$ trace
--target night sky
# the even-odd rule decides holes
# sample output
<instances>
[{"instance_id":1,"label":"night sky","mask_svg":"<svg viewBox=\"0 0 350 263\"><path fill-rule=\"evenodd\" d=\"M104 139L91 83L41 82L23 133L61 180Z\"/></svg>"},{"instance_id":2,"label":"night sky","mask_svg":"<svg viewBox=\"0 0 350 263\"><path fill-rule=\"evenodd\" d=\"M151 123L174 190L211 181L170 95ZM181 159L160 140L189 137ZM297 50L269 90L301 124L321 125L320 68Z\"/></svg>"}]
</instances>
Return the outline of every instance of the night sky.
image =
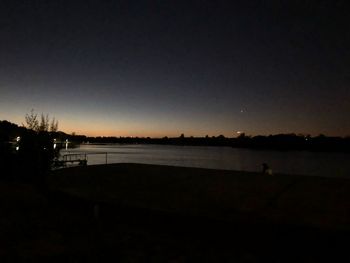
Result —
<instances>
[{"instance_id":1,"label":"night sky","mask_svg":"<svg viewBox=\"0 0 350 263\"><path fill-rule=\"evenodd\" d=\"M178 136L183 133L187 136L223 135L231 137L242 131L249 135L287 133L320 134L342 136L350 135L350 31L349 10L345 1L277 1L120 1L12 1L0 1L0 120L7 120L19 124L23 123L25 114L33 109L38 113L47 113L59 120L59 129L66 132L96 136Z\"/></svg>"}]
</instances>

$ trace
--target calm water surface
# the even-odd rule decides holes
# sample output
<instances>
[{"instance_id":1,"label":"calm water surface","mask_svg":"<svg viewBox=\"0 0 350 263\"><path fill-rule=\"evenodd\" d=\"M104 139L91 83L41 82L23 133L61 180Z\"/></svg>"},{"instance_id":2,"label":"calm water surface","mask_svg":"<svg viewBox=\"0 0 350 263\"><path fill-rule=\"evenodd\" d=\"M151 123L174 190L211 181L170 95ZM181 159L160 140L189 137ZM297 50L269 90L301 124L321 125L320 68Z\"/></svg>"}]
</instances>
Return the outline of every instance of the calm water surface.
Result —
<instances>
[{"instance_id":1,"label":"calm water surface","mask_svg":"<svg viewBox=\"0 0 350 263\"><path fill-rule=\"evenodd\" d=\"M226 147L181 146L151 145L97 145L85 144L73 149L62 150L60 154L71 153L88 153L88 165L101 164L106 164L106 154L97 154L107 152L107 163L138 163L168 165L232 170L251 171L261 171L261 165L264 161L270 165L274 173L314 175L333 177L350 177L350 154L340 153L335 153L296 151L290 151L286 152L282 151L255 150Z\"/></svg>"}]
</instances>

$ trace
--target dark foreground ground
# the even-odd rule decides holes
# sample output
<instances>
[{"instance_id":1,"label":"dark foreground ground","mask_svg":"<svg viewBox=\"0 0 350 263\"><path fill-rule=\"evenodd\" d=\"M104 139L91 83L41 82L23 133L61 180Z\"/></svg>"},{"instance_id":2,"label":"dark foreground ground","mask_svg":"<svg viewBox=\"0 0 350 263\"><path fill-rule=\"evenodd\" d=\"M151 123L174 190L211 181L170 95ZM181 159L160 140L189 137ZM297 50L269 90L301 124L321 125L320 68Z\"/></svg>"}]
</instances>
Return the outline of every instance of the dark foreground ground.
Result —
<instances>
[{"instance_id":1,"label":"dark foreground ground","mask_svg":"<svg viewBox=\"0 0 350 263\"><path fill-rule=\"evenodd\" d=\"M349 182L344 179L335 179L282 175L271 177L248 173L142 165L116 165L75 168L57 171L50 176L46 190L26 184L14 183L0 183L0 262L107 262L166 262L350 262L349 241Z\"/></svg>"}]
</instances>

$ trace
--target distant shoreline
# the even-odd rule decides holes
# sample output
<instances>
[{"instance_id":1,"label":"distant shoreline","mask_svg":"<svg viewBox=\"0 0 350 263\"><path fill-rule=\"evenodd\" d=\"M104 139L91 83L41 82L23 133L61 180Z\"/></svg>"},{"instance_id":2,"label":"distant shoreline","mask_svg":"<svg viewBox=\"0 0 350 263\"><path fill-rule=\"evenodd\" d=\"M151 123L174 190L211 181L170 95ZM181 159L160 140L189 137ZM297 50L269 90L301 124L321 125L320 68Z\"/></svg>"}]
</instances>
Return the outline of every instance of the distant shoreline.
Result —
<instances>
[{"instance_id":1,"label":"distant shoreline","mask_svg":"<svg viewBox=\"0 0 350 263\"><path fill-rule=\"evenodd\" d=\"M244 148L256 150L296 151L325 152L335 152L350 153L350 137L329 137L321 135L315 137L291 134L283 134L264 136L247 136L243 134L241 136L229 138L222 135L215 137L187 137L183 136L170 138L166 137L160 138L124 137L93 137L79 136L69 138L79 144L97 144L101 145L114 144L134 144L157 145L195 146L215 146L219 147L223 146L237 148Z\"/></svg>"},{"instance_id":2,"label":"distant shoreline","mask_svg":"<svg viewBox=\"0 0 350 263\"><path fill-rule=\"evenodd\" d=\"M64 144L68 141L72 144L90 143L93 144L143 144L166 145L191 146L225 146L237 148L242 148L262 150L268 150L291 151L296 150L301 151L324 152L335 152L350 153L350 136L344 137L336 137L326 136L321 134L317 136L303 135L297 135L293 133L287 134L279 134L264 136L260 135L252 136L242 133L237 137L226 137L222 135L200 137L186 136L182 134L178 137L164 137L160 138L140 137L127 137L101 136L91 137L83 135L68 134L60 131L56 132L51 132L50 135L57 140L57 144ZM0 121L0 133L3 132L3 141L10 143L14 141L17 136L22 136L28 129L6 121Z\"/></svg>"}]
</instances>

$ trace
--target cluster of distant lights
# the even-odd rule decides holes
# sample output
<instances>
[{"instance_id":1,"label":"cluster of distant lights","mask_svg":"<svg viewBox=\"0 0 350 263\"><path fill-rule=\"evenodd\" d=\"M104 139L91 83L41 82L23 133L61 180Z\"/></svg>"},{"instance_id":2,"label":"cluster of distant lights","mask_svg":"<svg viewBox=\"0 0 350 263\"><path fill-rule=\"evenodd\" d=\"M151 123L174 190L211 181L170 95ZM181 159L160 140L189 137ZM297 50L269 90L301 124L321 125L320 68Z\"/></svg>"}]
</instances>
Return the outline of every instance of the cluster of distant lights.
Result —
<instances>
[{"instance_id":1,"label":"cluster of distant lights","mask_svg":"<svg viewBox=\"0 0 350 263\"><path fill-rule=\"evenodd\" d=\"M21 138L22 137L18 136L16 138L17 145L15 149L17 150L15 151L19 151L19 147L18 143L20 142ZM56 149L57 147L57 141L55 138L53 141L53 149ZM67 138L65 141L65 148L67 151L68 147L69 142Z\"/></svg>"}]
</instances>

